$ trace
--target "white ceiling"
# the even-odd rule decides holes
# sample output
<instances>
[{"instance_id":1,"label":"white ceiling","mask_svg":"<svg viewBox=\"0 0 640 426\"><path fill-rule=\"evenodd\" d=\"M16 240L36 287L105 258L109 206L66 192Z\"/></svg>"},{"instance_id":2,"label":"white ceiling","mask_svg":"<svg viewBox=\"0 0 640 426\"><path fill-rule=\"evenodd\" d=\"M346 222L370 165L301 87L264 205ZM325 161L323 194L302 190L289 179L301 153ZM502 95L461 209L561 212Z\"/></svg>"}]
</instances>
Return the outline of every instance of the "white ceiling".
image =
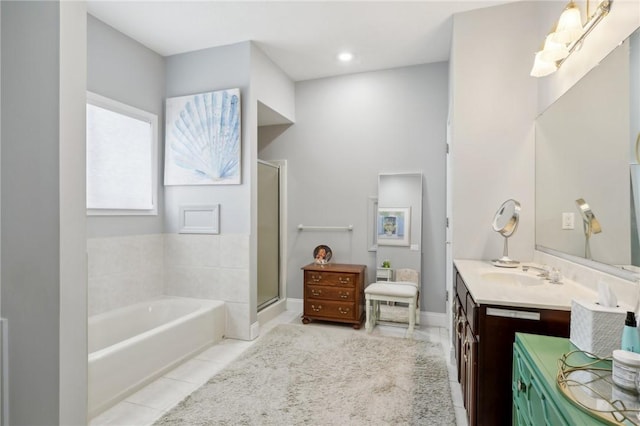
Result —
<instances>
[{"instance_id":1,"label":"white ceiling","mask_svg":"<svg viewBox=\"0 0 640 426\"><path fill-rule=\"evenodd\" d=\"M175 0L139 1L87 0L89 13L160 54L164 56L252 40L294 81L448 60L451 38L452 14L465 11L509 2L508 0L430 1L322 1L197 1ZM338 63L336 56L341 50L350 50L356 58L349 64Z\"/></svg>"}]
</instances>

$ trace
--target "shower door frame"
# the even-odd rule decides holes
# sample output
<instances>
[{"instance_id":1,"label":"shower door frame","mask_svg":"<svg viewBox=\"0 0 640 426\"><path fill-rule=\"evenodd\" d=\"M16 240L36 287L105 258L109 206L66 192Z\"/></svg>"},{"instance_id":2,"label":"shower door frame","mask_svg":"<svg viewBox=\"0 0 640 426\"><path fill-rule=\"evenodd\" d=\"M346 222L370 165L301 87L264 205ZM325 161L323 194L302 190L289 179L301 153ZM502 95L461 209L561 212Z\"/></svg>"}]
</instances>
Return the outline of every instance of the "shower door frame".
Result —
<instances>
[{"instance_id":1,"label":"shower door frame","mask_svg":"<svg viewBox=\"0 0 640 426\"><path fill-rule=\"evenodd\" d=\"M286 261L287 257L287 235L286 231L287 219L287 211L286 172L287 160L269 160L269 161L258 159L257 162L264 165L279 168L278 178L279 202L278 200L279 213L278 270L278 295L271 303L256 304L256 309L259 315L277 305L284 304L286 307L286 277L287 265ZM259 285L259 280L256 284Z\"/></svg>"}]
</instances>

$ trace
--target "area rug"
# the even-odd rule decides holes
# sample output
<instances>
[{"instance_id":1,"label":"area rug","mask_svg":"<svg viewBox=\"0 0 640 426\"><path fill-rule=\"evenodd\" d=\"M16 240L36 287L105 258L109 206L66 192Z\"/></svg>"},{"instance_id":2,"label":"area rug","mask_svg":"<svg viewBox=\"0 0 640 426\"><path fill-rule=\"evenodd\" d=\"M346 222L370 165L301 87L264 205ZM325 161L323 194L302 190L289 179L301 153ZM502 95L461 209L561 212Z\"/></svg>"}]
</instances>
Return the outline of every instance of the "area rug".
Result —
<instances>
[{"instance_id":1,"label":"area rug","mask_svg":"<svg viewBox=\"0 0 640 426\"><path fill-rule=\"evenodd\" d=\"M158 420L155 425L412 425L456 425L445 360L440 345L430 342L390 337L381 337L342 327L283 324L273 329L236 360Z\"/></svg>"}]
</instances>

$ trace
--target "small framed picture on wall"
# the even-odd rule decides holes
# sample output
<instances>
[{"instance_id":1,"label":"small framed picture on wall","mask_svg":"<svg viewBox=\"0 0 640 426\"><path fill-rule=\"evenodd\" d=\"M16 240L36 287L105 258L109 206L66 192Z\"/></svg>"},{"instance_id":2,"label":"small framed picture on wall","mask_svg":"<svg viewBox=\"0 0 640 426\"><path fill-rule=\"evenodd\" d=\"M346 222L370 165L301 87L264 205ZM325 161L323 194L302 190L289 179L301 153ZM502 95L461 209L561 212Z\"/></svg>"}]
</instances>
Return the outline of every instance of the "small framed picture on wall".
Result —
<instances>
[{"instance_id":1,"label":"small framed picture on wall","mask_svg":"<svg viewBox=\"0 0 640 426\"><path fill-rule=\"evenodd\" d=\"M396 208L387 208L379 207L377 218L377 241L378 245L402 246L410 246L410 207Z\"/></svg>"}]
</instances>

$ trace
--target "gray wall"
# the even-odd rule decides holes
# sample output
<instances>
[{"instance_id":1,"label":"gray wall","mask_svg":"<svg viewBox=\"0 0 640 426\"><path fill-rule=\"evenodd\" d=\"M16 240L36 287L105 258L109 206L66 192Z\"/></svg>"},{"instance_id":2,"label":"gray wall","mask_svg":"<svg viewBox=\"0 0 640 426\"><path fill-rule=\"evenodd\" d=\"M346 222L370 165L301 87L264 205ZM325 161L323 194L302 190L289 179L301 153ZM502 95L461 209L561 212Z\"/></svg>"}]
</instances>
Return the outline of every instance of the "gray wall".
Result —
<instances>
[{"instance_id":1,"label":"gray wall","mask_svg":"<svg viewBox=\"0 0 640 426\"><path fill-rule=\"evenodd\" d=\"M76 127L67 121L78 104L76 88L68 84L72 76L84 86L84 58L81 53L69 52L66 36L72 33L84 40L83 25L72 19L65 22L73 26L61 37L61 18L68 18L58 2L3 2L1 22L2 149L1 178L1 244L2 316L8 318L9 334L9 399L10 425L58 425L62 416L68 424L84 423L85 415L86 375L80 374L80 380L67 380L67 384L78 390L75 413L67 410L67 401L60 391L61 366L68 367L60 358L62 333L60 329L73 315L63 309L67 302L66 285L61 284L61 276L69 278L75 286L78 274L86 264L77 233L66 228L71 217L78 217L77 203L63 207L71 209L61 215L61 200L68 196L83 199L66 180L77 172L77 165L70 165L67 148L77 147L78 128L84 126L81 119ZM64 330L79 336L86 335L86 323ZM86 358L81 345L68 349ZM59 93L61 87L71 90L71 98ZM79 337L68 341L86 345L86 340ZM81 241L84 236L84 223L80 221ZM70 166L74 169L61 171L61 164ZM76 69L78 57L83 59L82 66ZM80 247L80 260L76 257Z\"/></svg>"},{"instance_id":2,"label":"gray wall","mask_svg":"<svg viewBox=\"0 0 640 426\"><path fill-rule=\"evenodd\" d=\"M333 252L332 262L366 264L369 268L369 280L373 279L375 271L375 253L367 251L368 197L377 195L378 173L409 172L424 171L422 270L423 284L421 308L427 312L445 312L445 136L447 105L447 63L437 63L396 69L300 82L296 84L296 123L272 140L260 141L259 158L267 160L288 159L288 254L287 286L288 298L302 298L302 273L300 268L313 260L312 251L319 244L329 244ZM296 231L299 223L307 225L332 226L354 225L354 232L332 232Z\"/></svg>"},{"instance_id":3,"label":"gray wall","mask_svg":"<svg viewBox=\"0 0 640 426\"><path fill-rule=\"evenodd\" d=\"M241 169L242 183L237 185L170 186L164 187L165 197L165 232L176 233L178 229L179 205L221 204L220 213L220 228L222 233L250 234L250 159L247 150L249 126L244 124L249 116L249 105L248 101L250 42L238 44L175 55L166 58L166 97L181 96L203 92L233 88L240 88L241 93L242 135Z\"/></svg>"},{"instance_id":4,"label":"gray wall","mask_svg":"<svg viewBox=\"0 0 640 426\"><path fill-rule=\"evenodd\" d=\"M35 3L2 2L2 83L2 186L1 190L2 202L2 314L9 322L10 406L11 424L37 425L57 423L58 416L59 316L59 212L58 123L59 101L58 87L59 77L59 5L55 3Z\"/></svg>"},{"instance_id":5,"label":"gray wall","mask_svg":"<svg viewBox=\"0 0 640 426\"><path fill-rule=\"evenodd\" d=\"M164 194L162 188L163 179L165 68L165 61L163 57L90 15L87 15L87 90L157 115L158 119L158 188L157 195L158 215L150 216L89 216L87 222L87 230L89 238L98 237L163 233Z\"/></svg>"}]
</instances>

